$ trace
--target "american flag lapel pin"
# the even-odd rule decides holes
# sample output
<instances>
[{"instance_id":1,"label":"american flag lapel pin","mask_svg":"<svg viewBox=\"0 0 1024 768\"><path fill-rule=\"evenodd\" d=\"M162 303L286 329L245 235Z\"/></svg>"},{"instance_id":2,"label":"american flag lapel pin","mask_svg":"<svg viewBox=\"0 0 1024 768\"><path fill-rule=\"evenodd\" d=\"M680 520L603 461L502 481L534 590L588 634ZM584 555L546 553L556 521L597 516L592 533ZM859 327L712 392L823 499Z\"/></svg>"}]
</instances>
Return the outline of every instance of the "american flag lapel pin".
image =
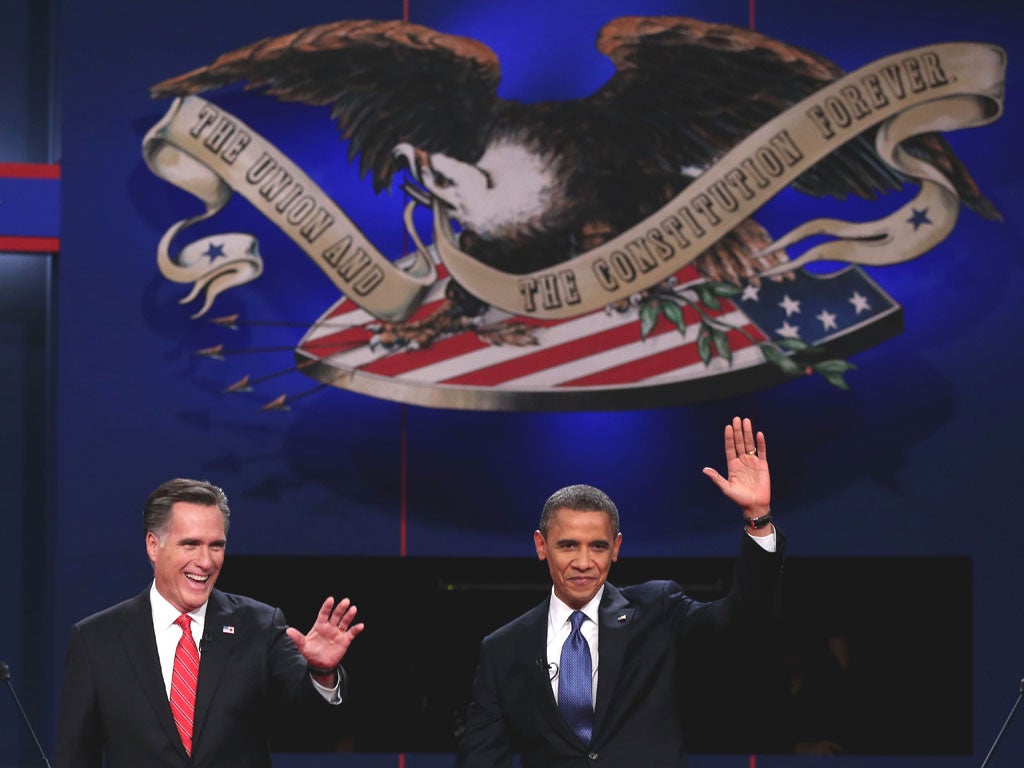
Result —
<instances>
[{"instance_id":1,"label":"american flag lapel pin","mask_svg":"<svg viewBox=\"0 0 1024 768\"><path fill-rule=\"evenodd\" d=\"M616 621L622 623L627 621L627 615L625 614L619 614L621 615L617 616Z\"/></svg>"},{"instance_id":2,"label":"american flag lapel pin","mask_svg":"<svg viewBox=\"0 0 1024 768\"><path fill-rule=\"evenodd\" d=\"M221 631L225 634L235 634L235 627L230 625L224 625Z\"/></svg>"}]
</instances>

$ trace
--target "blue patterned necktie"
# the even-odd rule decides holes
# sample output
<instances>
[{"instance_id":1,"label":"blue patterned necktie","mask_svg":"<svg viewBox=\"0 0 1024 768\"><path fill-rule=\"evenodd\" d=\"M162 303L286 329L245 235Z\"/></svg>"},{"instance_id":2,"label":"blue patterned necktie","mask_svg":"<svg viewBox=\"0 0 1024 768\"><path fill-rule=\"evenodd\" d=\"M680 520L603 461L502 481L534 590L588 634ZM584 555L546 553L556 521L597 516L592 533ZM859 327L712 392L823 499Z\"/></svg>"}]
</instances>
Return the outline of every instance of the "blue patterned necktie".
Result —
<instances>
[{"instance_id":1,"label":"blue patterned necktie","mask_svg":"<svg viewBox=\"0 0 1024 768\"><path fill-rule=\"evenodd\" d=\"M581 611L575 611L570 618L572 629L562 648L558 673L558 707L572 729L583 743L589 744L592 735L594 714L592 700L592 665L590 647L580 628L586 617Z\"/></svg>"}]
</instances>

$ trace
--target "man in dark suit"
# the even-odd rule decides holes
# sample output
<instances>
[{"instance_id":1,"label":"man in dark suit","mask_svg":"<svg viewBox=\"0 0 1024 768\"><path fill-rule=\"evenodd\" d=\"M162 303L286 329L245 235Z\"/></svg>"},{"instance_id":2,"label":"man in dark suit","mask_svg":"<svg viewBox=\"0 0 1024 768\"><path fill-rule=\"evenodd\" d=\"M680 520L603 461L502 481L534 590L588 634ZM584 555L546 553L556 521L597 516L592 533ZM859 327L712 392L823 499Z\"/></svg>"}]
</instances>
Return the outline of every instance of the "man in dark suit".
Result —
<instances>
[{"instance_id":1,"label":"man in dark suit","mask_svg":"<svg viewBox=\"0 0 1024 768\"><path fill-rule=\"evenodd\" d=\"M364 629L348 599L326 598L308 634L287 626L280 610L253 600L213 589L224 561L230 511L223 490L204 481L174 479L152 492L143 511L146 549L154 570L154 582L144 593L83 620L73 627L67 655L58 731L57 768L99 768L104 759L107 768L255 768L271 765L268 735L280 713L326 710L346 699L345 673L340 664L351 642Z\"/></svg>"},{"instance_id":2,"label":"man in dark suit","mask_svg":"<svg viewBox=\"0 0 1024 768\"><path fill-rule=\"evenodd\" d=\"M474 687L456 763L459 768L507 768L519 753L523 768L562 768L592 766L611 768L680 768L687 764L678 679L679 664L689 641L717 637L729 631L755 631L771 624L776 612L784 542L771 523L770 484L764 434L754 434L750 420L736 418L724 429L728 478L708 467L702 471L743 511L744 532L734 580L728 596L708 604L690 599L675 582L652 582L620 589L606 582L611 564L617 560L622 540L616 506L601 490L581 484L555 491L545 505L534 541L538 558L547 562L553 583L552 595L541 604L483 639ZM749 650L758 653L756 640Z\"/></svg>"}]
</instances>

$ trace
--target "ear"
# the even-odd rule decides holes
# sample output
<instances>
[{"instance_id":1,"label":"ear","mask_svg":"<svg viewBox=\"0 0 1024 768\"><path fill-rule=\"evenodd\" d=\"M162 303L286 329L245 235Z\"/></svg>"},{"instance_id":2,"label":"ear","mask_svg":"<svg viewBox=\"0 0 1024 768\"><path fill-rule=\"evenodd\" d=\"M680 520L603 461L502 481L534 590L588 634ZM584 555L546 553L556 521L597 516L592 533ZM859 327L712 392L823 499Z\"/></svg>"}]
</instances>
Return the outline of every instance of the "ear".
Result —
<instances>
[{"instance_id":1,"label":"ear","mask_svg":"<svg viewBox=\"0 0 1024 768\"><path fill-rule=\"evenodd\" d=\"M147 532L146 537L146 545L147 553L151 563L155 564L157 553L160 547L159 541L153 532Z\"/></svg>"},{"instance_id":2,"label":"ear","mask_svg":"<svg viewBox=\"0 0 1024 768\"><path fill-rule=\"evenodd\" d=\"M543 535L539 530L535 530L534 535L534 540L536 552L539 560L546 560L546 542Z\"/></svg>"},{"instance_id":3,"label":"ear","mask_svg":"<svg viewBox=\"0 0 1024 768\"><path fill-rule=\"evenodd\" d=\"M620 548L622 541L622 535L620 531L616 536L613 544L611 562L617 562Z\"/></svg>"}]
</instances>

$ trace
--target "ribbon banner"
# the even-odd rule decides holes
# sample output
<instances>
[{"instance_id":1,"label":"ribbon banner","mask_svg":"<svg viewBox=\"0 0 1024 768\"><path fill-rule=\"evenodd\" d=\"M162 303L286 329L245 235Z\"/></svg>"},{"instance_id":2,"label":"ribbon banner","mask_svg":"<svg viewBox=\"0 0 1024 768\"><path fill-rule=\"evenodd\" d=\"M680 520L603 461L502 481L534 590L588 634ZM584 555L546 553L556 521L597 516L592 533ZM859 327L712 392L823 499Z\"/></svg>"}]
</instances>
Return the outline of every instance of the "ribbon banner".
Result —
<instances>
[{"instance_id":1,"label":"ribbon banner","mask_svg":"<svg viewBox=\"0 0 1024 768\"><path fill-rule=\"evenodd\" d=\"M585 315L662 282L695 259L820 160L870 127L878 126L876 148L884 162L920 182L915 198L878 221L854 223L825 218L806 223L774 242L765 252L774 252L813 235L835 238L765 272L776 275L820 258L875 266L913 259L941 242L954 227L961 202L939 169L902 151L899 143L917 134L982 126L1001 115L1006 62L1004 49L986 44L946 42L887 56L844 76L770 120L728 152L661 209L608 242L551 268L519 276L496 270L461 251L450 220L438 202L434 202L434 247L448 274L479 299L518 316L557 320ZM256 244L248 235L231 235L229 254L208 238L190 244L172 256L171 243L182 230L217 213L237 191L300 246L349 300L380 320L402 320L414 312L437 277L435 262L413 230L410 210L404 218L416 244L416 256L399 266L380 253L341 208L284 154L241 121L197 96L176 99L163 119L145 135L142 154L153 173L202 200L206 211L169 228L158 247L160 273L172 281L195 284L185 303L205 291L204 314L218 293L258 277L262 268ZM914 211L926 208L933 226L910 230L905 224Z\"/></svg>"}]
</instances>

